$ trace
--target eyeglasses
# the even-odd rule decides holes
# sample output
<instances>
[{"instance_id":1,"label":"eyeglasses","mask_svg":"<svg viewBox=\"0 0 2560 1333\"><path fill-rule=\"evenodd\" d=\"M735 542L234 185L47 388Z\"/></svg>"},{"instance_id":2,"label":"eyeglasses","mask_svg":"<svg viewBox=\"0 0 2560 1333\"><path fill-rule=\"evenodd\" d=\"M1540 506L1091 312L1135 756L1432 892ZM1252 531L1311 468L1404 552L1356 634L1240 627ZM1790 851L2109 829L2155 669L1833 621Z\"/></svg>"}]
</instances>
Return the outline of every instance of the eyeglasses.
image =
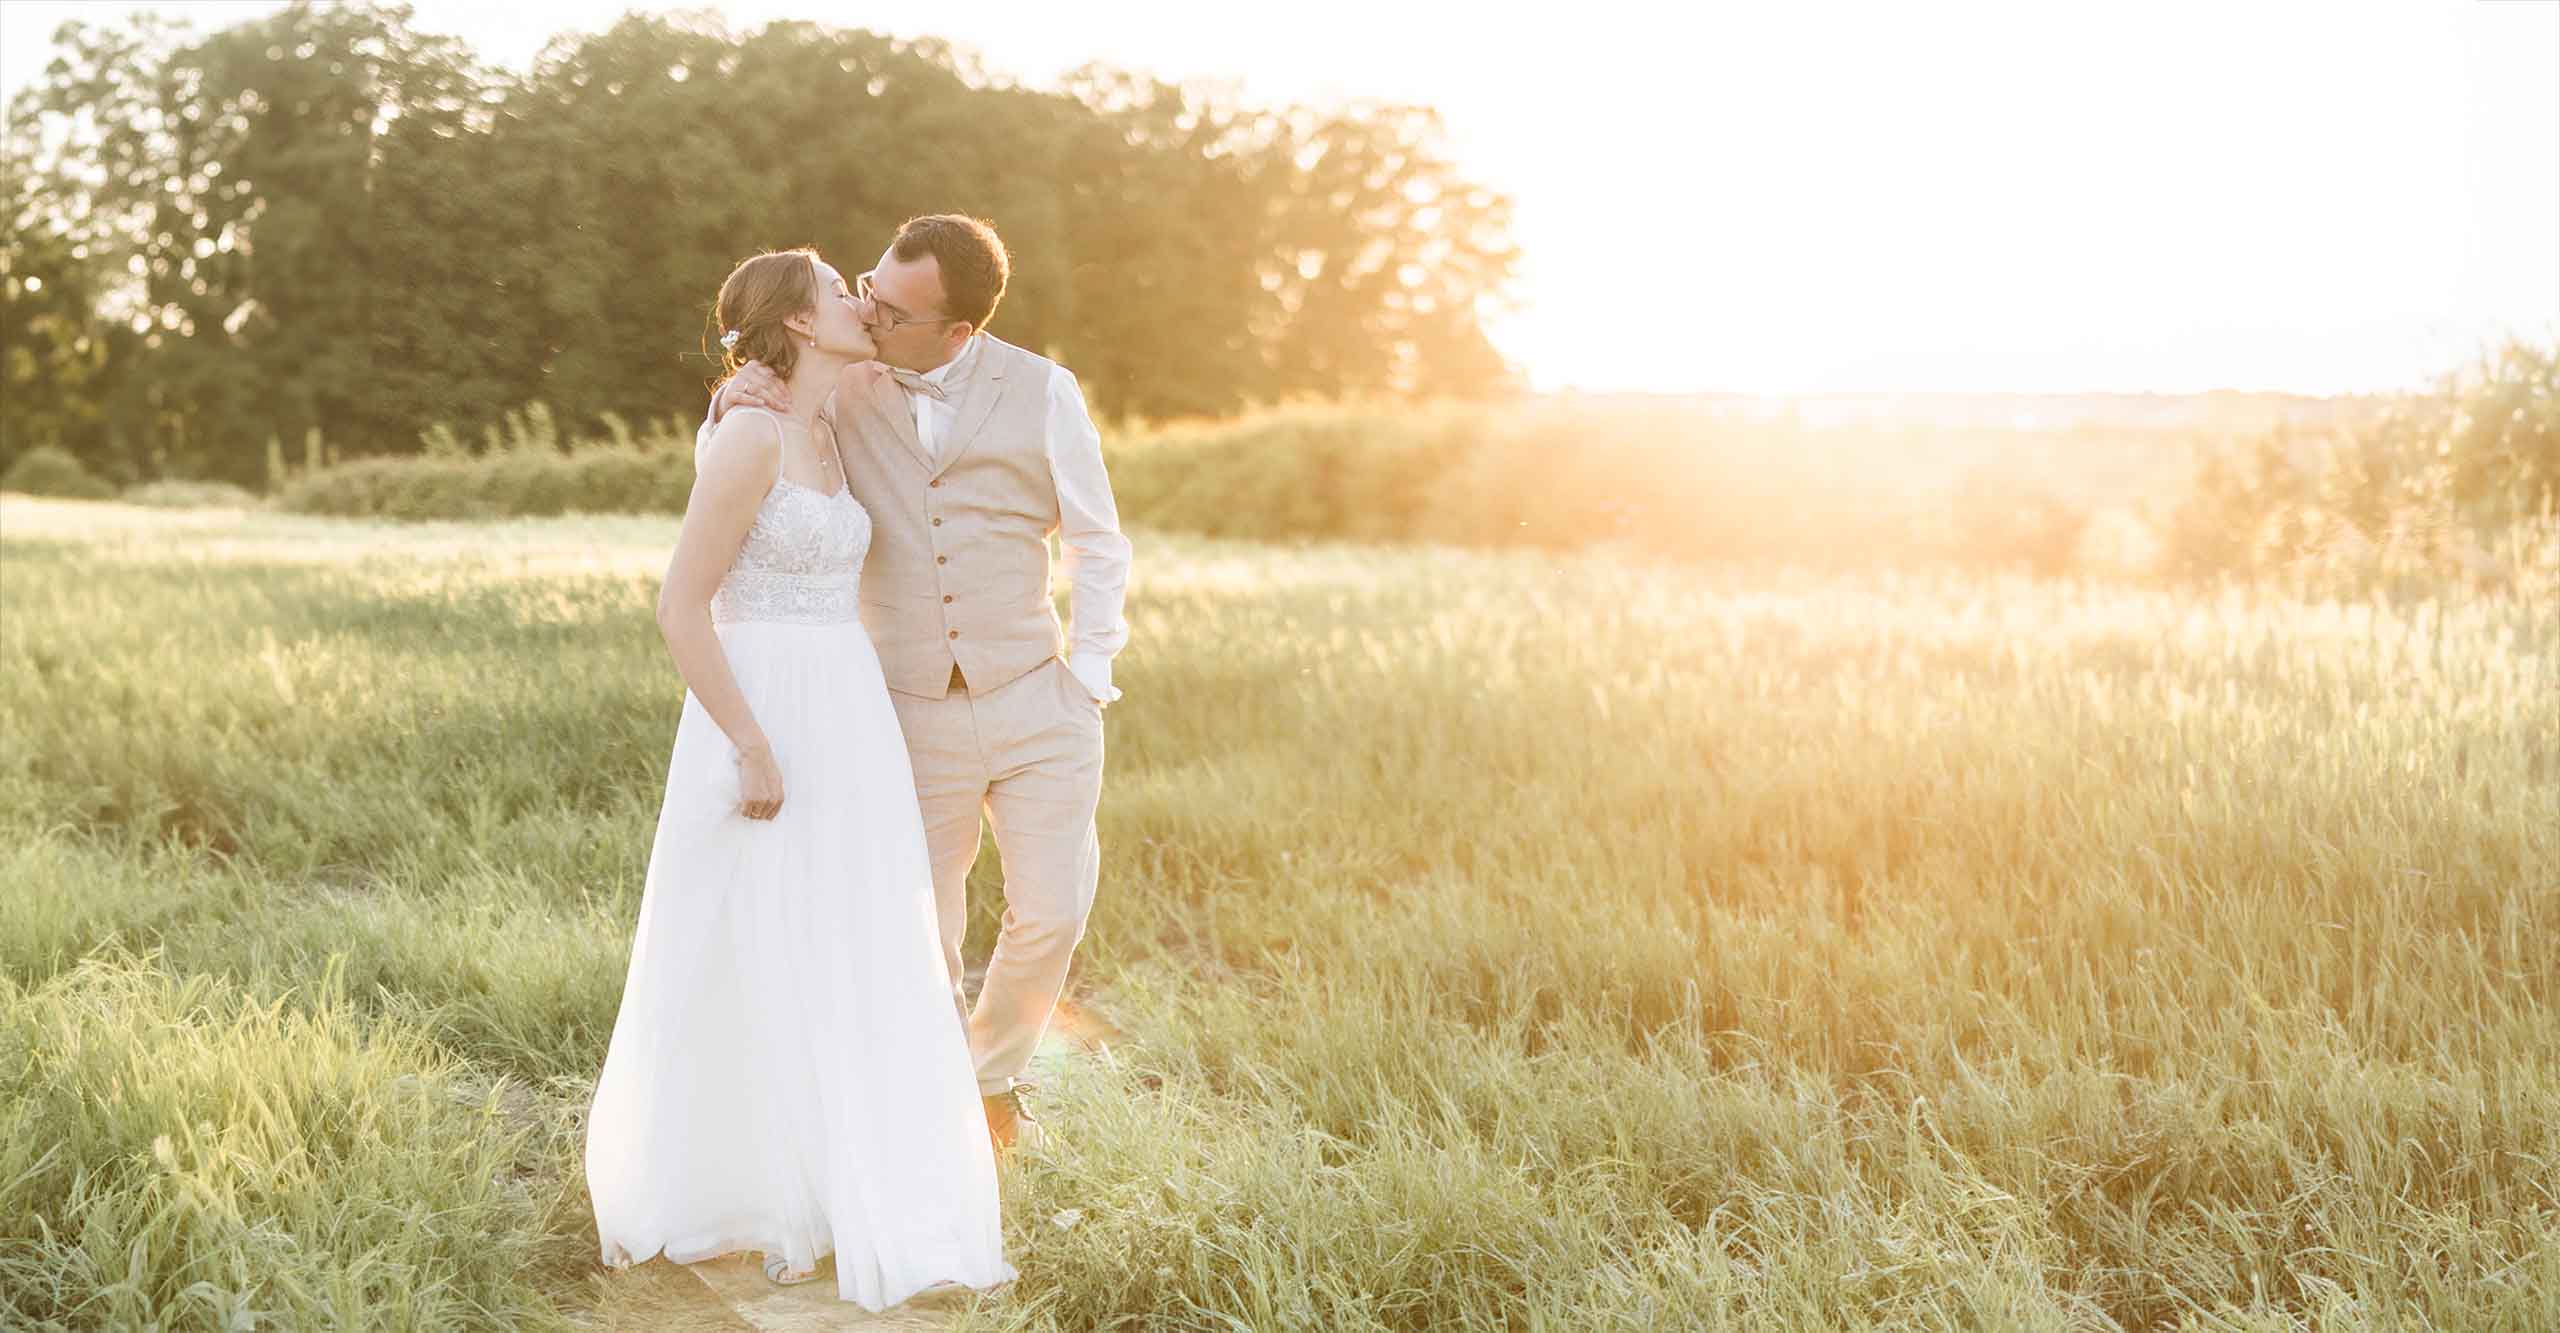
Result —
<instances>
[{"instance_id":1,"label":"eyeglasses","mask_svg":"<svg viewBox=\"0 0 2560 1333\"><path fill-rule=\"evenodd\" d=\"M958 317L911 317L898 313L895 307L880 301L875 297L873 279L876 270L863 272L855 281L855 292L859 299L875 308L882 315L875 327L877 334L887 334L907 325L954 322Z\"/></svg>"}]
</instances>

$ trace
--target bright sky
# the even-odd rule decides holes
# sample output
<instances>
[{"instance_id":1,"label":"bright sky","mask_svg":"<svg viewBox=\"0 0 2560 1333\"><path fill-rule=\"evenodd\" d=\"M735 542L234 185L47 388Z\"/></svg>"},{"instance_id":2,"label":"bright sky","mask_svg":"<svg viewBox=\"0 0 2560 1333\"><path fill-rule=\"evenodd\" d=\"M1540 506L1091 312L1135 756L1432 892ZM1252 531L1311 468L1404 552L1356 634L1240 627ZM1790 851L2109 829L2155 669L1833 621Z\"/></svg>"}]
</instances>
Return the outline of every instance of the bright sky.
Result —
<instances>
[{"instance_id":1,"label":"bright sky","mask_svg":"<svg viewBox=\"0 0 2560 1333\"><path fill-rule=\"evenodd\" d=\"M1882 390L2194 392L2217 387L2327 393L2408 387L2468 359L2501 330L2560 335L2560 4L2547 0L2157 0L2138 6L1995 0L1843 0L1817 5L1604 0L1451 24L1452 5L1320 0L1218 13L1194 3L985 0L948 8L851 0L728 0L707 6L739 29L790 16L970 45L989 68L1037 82L1089 60L1233 87L1260 103L1375 97L1436 105L1467 170L1515 196L1524 272L1494 336L1541 388L1788 393ZM413 0L420 27L461 35L490 59L521 67L553 32L603 27L631 5L610 0ZM0 2L0 84L12 92L41 73L53 24L144 8L186 12L204 28L277 7L273 0L144 4Z\"/></svg>"}]
</instances>

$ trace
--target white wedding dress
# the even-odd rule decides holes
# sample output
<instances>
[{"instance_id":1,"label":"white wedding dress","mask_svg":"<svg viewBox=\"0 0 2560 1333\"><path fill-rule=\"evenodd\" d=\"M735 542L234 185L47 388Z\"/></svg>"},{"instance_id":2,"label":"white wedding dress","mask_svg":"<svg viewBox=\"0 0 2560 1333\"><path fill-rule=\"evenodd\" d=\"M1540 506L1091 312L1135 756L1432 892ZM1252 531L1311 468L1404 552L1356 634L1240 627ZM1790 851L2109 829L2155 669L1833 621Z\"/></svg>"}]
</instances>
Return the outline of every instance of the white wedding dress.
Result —
<instances>
[{"instance_id":1,"label":"white wedding dress","mask_svg":"<svg viewBox=\"0 0 2560 1333\"><path fill-rule=\"evenodd\" d=\"M925 841L907 753L871 640L857 620L858 581L871 521L849 492L822 493L778 477L713 601L713 620L730 666L779 762L785 800L770 822L744 818L733 745L688 691L678 727L623 996L588 1121L585 1162L604 1263L617 1267L664 1254L677 1263L757 1250L804 1270L832 1252L840 1297L879 1311L939 1282L986 1288L1015 1276L1003 1256L996 1174L985 1116L942 953Z\"/></svg>"}]
</instances>

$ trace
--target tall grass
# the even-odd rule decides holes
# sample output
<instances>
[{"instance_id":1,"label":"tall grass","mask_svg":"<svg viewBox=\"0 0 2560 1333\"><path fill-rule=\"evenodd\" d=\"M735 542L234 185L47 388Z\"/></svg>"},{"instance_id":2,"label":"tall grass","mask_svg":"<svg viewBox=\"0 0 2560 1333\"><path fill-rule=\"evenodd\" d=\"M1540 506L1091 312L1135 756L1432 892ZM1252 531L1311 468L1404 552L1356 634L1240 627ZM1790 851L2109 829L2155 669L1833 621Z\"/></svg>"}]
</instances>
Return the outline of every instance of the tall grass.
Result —
<instances>
[{"instance_id":1,"label":"tall grass","mask_svg":"<svg viewBox=\"0 0 2560 1333\"><path fill-rule=\"evenodd\" d=\"M2560 608L2531 598L2356 600L1953 573L1719 573L1612 554L1263 546L1143 532L1104 809L1105 880L1076 984L1125 1039L1048 1087L1053 1141L1007 1171L1009 1242L1025 1280L967 1313L972 1327L2553 1327L2560 1307ZM0 1068L15 1124L0 1172L0 1324L220 1326L229 1308L400 1327L544 1327L597 1299L575 1127L609 1025L679 688L647 621L664 520L404 525L10 502L1 514L0 867ZM981 857L976 949L993 928L993 855Z\"/></svg>"},{"instance_id":2,"label":"tall grass","mask_svg":"<svg viewBox=\"0 0 2560 1333\"><path fill-rule=\"evenodd\" d=\"M15 1319L107 1327L509 1327L554 1311L522 1266L572 1224L554 1159L536 1164L537 1126L505 1117L504 1101L409 1027L361 1022L336 967L325 967L291 995L261 1004L220 973L185 973L108 948L31 990L0 976L0 1058L12 1084L0 1121L0 1182L5 1182L9 1245L0 1254L0 1275Z\"/></svg>"}]
</instances>

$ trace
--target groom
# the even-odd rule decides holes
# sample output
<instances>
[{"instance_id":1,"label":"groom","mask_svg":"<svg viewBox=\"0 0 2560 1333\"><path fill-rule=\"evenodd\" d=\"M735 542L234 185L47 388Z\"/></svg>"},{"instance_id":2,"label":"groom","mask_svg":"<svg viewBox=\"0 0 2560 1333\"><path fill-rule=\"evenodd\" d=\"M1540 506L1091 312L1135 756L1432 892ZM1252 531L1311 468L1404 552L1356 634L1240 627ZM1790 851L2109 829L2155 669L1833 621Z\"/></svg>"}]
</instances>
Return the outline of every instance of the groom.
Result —
<instances>
[{"instance_id":1,"label":"groom","mask_svg":"<svg viewBox=\"0 0 2560 1333\"><path fill-rule=\"evenodd\" d=\"M1009 277L1008 253L989 224L956 214L912 218L856 290L868 308L879 361L849 368L827 407L849 485L875 528L860 582L861 618L877 649L911 757L931 857L945 962L964 1015L991 1136L1000 1149L1037 1130L1022 1101L1024 1071L1058 1001L1098 885L1096 817L1103 766L1103 706L1118 697L1110 664L1128 636L1122 610L1130 560L1094 429L1075 377L1062 366L984 333ZM1004 875L1002 926L973 1010L962 993L967 877L980 846L982 815L992 825ZM786 406L780 381L753 364L715 394L710 418L739 405ZM1072 589L1070 642L1050 601L1049 532L1060 533Z\"/></svg>"}]
</instances>

